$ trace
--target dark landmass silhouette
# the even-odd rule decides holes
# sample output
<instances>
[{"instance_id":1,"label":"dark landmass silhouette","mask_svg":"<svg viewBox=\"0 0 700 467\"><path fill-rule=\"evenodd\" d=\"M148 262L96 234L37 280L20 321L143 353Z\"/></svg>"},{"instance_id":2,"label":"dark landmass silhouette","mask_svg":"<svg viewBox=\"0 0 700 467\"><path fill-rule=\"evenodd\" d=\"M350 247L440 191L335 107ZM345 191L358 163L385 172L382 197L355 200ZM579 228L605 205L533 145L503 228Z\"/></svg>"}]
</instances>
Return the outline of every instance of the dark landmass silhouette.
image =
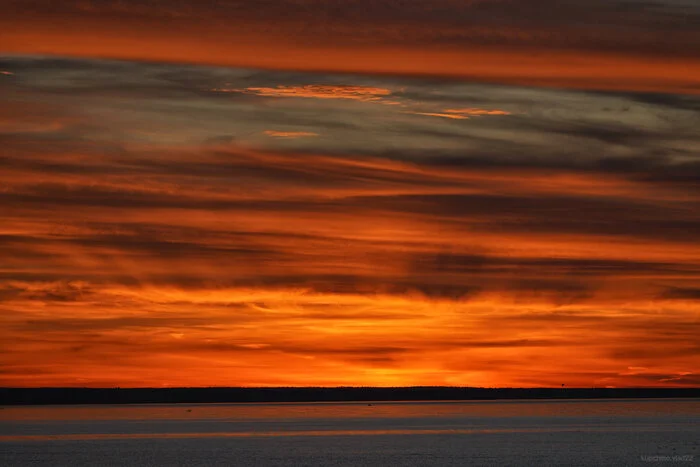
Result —
<instances>
[{"instance_id":1,"label":"dark landmass silhouette","mask_svg":"<svg viewBox=\"0 0 700 467\"><path fill-rule=\"evenodd\" d=\"M700 398L700 388L491 388L457 387L265 387L258 388L240 387L192 387L188 388L0 388L0 405L92 404L185 403L247 403L280 402L333 402L444 401L492 400L585 399L668 398Z\"/></svg>"}]
</instances>

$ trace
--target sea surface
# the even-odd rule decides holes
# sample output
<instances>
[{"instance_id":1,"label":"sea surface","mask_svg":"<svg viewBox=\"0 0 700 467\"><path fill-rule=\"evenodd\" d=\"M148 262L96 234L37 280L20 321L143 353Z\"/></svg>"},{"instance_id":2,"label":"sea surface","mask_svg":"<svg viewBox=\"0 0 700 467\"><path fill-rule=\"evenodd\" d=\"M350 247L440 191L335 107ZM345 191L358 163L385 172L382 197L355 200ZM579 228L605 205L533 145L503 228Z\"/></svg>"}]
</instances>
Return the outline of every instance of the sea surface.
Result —
<instances>
[{"instance_id":1,"label":"sea surface","mask_svg":"<svg viewBox=\"0 0 700 467\"><path fill-rule=\"evenodd\" d=\"M287 466L465 466L688 465L700 465L700 400L660 399L652 400L582 400L445 402L393 402L121 405L0 407L0 465L5 466Z\"/></svg>"}]
</instances>

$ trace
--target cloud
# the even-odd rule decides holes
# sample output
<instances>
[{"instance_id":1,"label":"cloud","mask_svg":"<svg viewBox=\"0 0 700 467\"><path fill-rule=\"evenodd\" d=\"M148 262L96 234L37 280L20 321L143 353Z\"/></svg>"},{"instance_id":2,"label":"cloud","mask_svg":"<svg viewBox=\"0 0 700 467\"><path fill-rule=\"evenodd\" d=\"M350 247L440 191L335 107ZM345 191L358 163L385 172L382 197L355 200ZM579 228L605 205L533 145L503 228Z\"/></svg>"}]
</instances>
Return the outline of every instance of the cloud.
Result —
<instances>
[{"instance_id":1,"label":"cloud","mask_svg":"<svg viewBox=\"0 0 700 467\"><path fill-rule=\"evenodd\" d=\"M346 385L443 384L496 386L566 384L689 386L698 372L696 284L700 277L698 165L694 151L700 140L692 122L699 117L692 97L580 92L371 76L295 73L118 62L18 57L3 59L1 66L23 77L0 88L1 202L0 255L0 328L6 344L0 354L0 385L156 385L168 380L172 385ZM404 111L433 110L471 118L467 124L403 115ZM284 96L210 92L220 88L269 90ZM266 130L286 135L313 133L324 137L271 136ZM390 98L401 106L370 105Z\"/></svg>"},{"instance_id":2,"label":"cloud","mask_svg":"<svg viewBox=\"0 0 700 467\"><path fill-rule=\"evenodd\" d=\"M441 113L421 112L403 112L418 115L437 117L452 119L456 119L461 120L468 119L469 117L464 115L448 113Z\"/></svg>"},{"instance_id":3,"label":"cloud","mask_svg":"<svg viewBox=\"0 0 700 467\"><path fill-rule=\"evenodd\" d=\"M297 131L285 131L269 130L265 130L264 133L270 137L285 138L291 138L312 137L319 136L318 133L311 132Z\"/></svg>"},{"instance_id":4,"label":"cloud","mask_svg":"<svg viewBox=\"0 0 700 467\"><path fill-rule=\"evenodd\" d=\"M28 283L24 283L8 282L0 291L0 302L10 300L24 299L25 300L35 300L43 302L72 302L81 301L89 298L92 292L88 283L81 281L59 281L61 282L47 283L38 282Z\"/></svg>"},{"instance_id":5,"label":"cloud","mask_svg":"<svg viewBox=\"0 0 700 467\"><path fill-rule=\"evenodd\" d=\"M278 86L274 88L256 87L251 87L243 89L231 89L227 88L213 89L214 92L251 94L263 97L290 97L305 98L328 99L343 99L361 101L365 102L372 101L378 101L386 97L391 95L391 91L387 89L363 86L339 85L306 85L297 87L289 86Z\"/></svg>"},{"instance_id":6,"label":"cloud","mask_svg":"<svg viewBox=\"0 0 700 467\"><path fill-rule=\"evenodd\" d=\"M91 306L80 309L51 302L50 318L24 299L6 304L4 330L12 338L23 336L22 345L14 345L14 353L3 355L5 372L0 377L4 382L29 381L21 369L36 368L36 382L62 381L69 385L98 385L119 368L121 385L154 384L165 376L176 385L187 384L193 376L226 384L299 384L300 378L307 384L349 384L367 377L366 368L395 369L408 383L423 384L537 385L564 378L573 386L610 378L609 384L655 386L692 384L695 371L692 328L668 341L663 335L677 332L677 326L640 304L627 308L624 313L605 311L594 305L563 306L553 312L540 302L516 303L491 299L459 302L391 296L351 295L231 288L182 289L150 286L139 289L92 284ZM50 362L32 357L46 348L52 349ZM646 345L667 350L661 355L643 351ZM279 358L285 358L287 371L277 371ZM389 384L397 381L373 378L373 384ZM606 355L606 349L613 347L617 356ZM659 334L648 334L647 326L653 326ZM236 369L235 382L226 369ZM91 370L90 379L85 380L85 367ZM567 317L558 322L550 313ZM344 320L344 311L357 315ZM577 361L576 372L566 365ZM628 361L629 371L618 371ZM648 363L643 367L637 363L641 358ZM668 310L674 317L682 310ZM645 345L640 344L640 336L646 336ZM134 308L149 311L135 314ZM319 306L327 312L318 315Z\"/></svg>"},{"instance_id":7,"label":"cloud","mask_svg":"<svg viewBox=\"0 0 700 467\"><path fill-rule=\"evenodd\" d=\"M445 113L454 114L468 116L498 116L511 115L511 112L506 111L502 110L492 110L473 108L466 108L462 109L445 109Z\"/></svg>"},{"instance_id":8,"label":"cloud","mask_svg":"<svg viewBox=\"0 0 700 467\"><path fill-rule=\"evenodd\" d=\"M240 3L203 2L177 5L159 0L146 3L130 0L93 2L67 1L58 5L42 0L14 2L1 22L5 52L45 54L223 65L272 69L386 74L427 75L475 80L592 89L698 92L697 69L699 11L696 4L666 1L543 0L534 5L526 0L470 1L441 0L398 4L395 0L380 0L371 3L347 1L330 4L325 0L269 0L263 7ZM67 26L59 29L47 27L57 21Z\"/></svg>"},{"instance_id":9,"label":"cloud","mask_svg":"<svg viewBox=\"0 0 700 467\"><path fill-rule=\"evenodd\" d=\"M498 116L511 115L511 112L500 110L490 110L474 108L465 108L463 109L446 109L441 112L428 112L404 111L404 113L409 113L419 115L438 117L452 119L461 119L459 120L468 119L473 117L490 116Z\"/></svg>"},{"instance_id":10,"label":"cloud","mask_svg":"<svg viewBox=\"0 0 700 467\"><path fill-rule=\"evenodd\" d=\"M673 287L666 290L661 294L661 298L671 300L700 300L700 288L691 288L677 287Z\"/></svg>"}]
</instances>

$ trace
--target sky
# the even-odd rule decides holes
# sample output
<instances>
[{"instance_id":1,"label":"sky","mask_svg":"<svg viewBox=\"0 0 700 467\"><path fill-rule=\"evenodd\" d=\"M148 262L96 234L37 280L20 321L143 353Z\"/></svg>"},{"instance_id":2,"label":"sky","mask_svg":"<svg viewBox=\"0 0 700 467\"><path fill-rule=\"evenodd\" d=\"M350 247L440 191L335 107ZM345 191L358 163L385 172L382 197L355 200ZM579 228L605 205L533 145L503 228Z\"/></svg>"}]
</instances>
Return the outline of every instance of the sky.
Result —
<instances>
[{"instance_id":1,"label":"sky","mask_svg":"<svg viewBox=\"0 0 700 467\"><path fill-rule=\"evenodd\" d=\"M0 257L0 386L401 386L560 387L700 386L700 33L700 6L694 1L354 0L181 1L0 0Z\"/></svg>"}]
</instances>

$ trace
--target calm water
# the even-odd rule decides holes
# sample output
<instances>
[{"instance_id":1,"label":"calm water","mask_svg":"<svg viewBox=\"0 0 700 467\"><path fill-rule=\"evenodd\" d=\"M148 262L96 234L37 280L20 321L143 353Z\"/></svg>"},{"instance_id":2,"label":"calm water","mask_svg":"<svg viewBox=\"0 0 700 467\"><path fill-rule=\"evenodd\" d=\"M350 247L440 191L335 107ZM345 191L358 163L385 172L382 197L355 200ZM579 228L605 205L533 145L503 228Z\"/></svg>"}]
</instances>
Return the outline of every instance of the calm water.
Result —
<instances>
[{"instance_id":1,"label":"calm water","mask_svg":"<svg viewBox=\"0 0 700 467\"><path fill-rule=\"evenodd\" d=\"M211 404L5 407L0 410L0 466L44 465L121 466L152 465L193 466L225 465L418 466L514 465L700 465L700 400L666 400L501 401L473 402L362 403L272 404Z\"/></svg>"}]
</instances>

